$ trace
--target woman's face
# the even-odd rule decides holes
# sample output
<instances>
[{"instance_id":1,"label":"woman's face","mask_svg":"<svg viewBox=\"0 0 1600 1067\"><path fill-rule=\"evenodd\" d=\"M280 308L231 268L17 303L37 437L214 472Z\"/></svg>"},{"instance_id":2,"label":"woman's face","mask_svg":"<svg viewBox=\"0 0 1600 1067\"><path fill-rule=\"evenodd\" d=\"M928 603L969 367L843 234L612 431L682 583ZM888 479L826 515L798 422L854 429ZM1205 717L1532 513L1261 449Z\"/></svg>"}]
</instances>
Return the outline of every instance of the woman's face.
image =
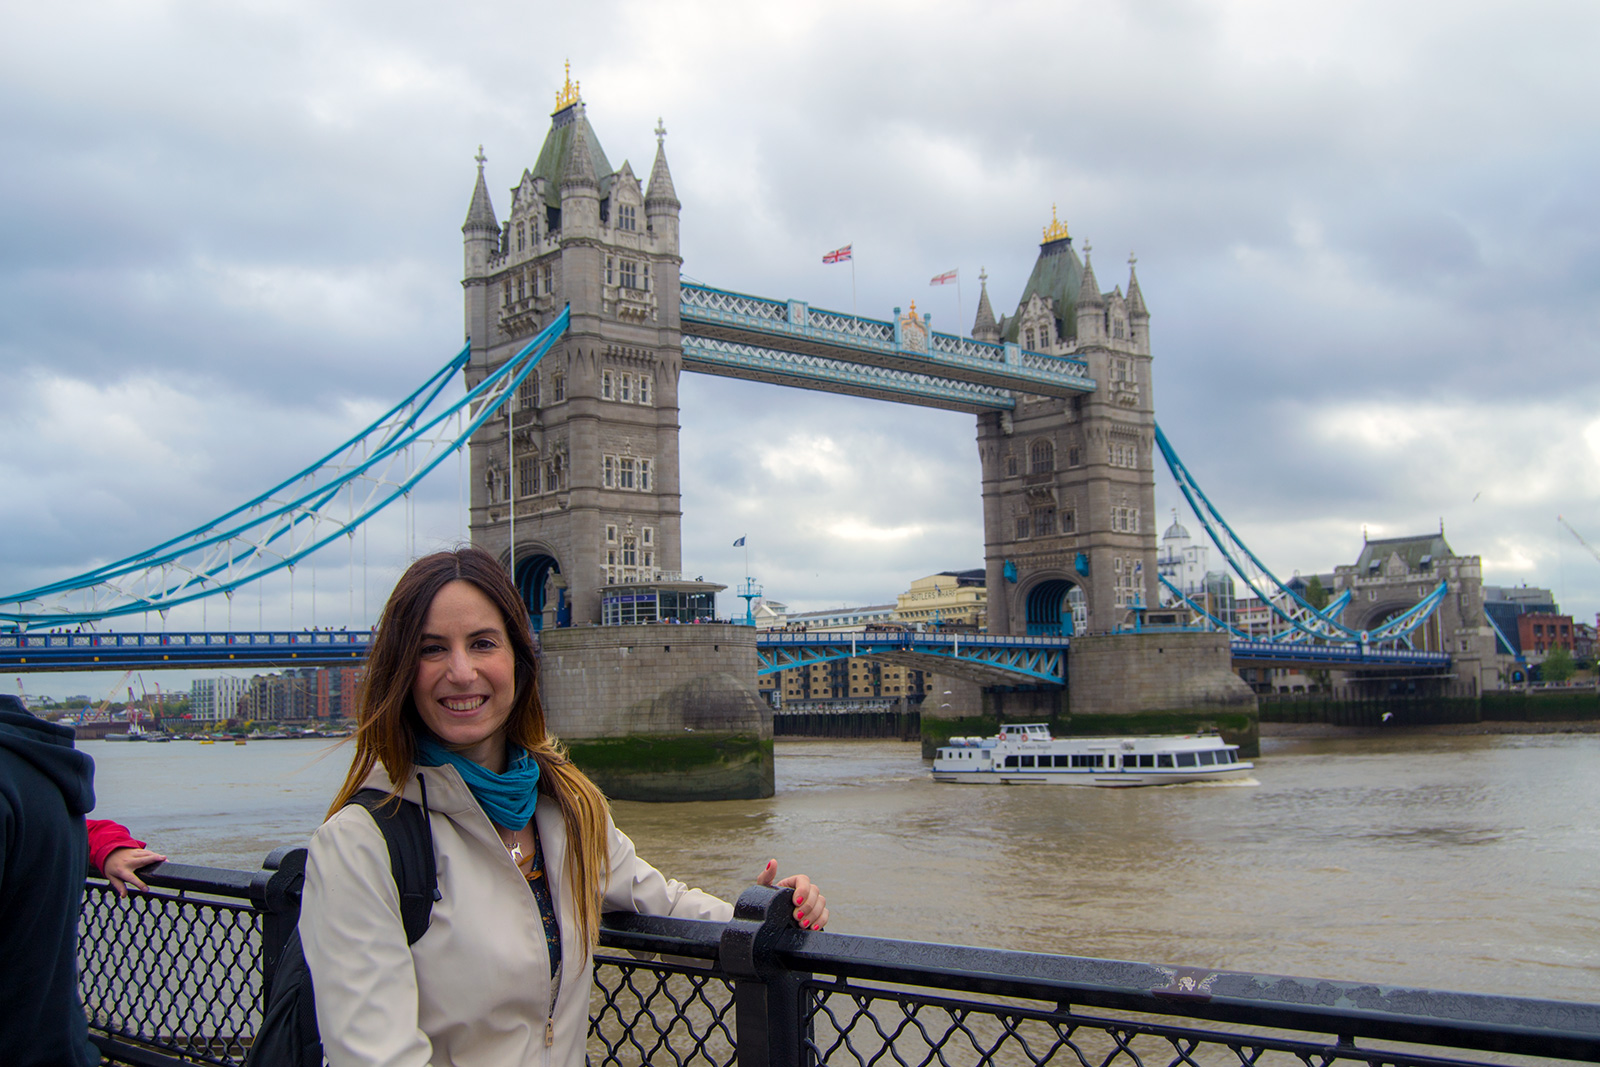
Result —
<instances>
[{"instance_id":1,"label":"woman's face","mask_svg":"<svg viewBox=\"0 0 1600 1067\"><path fill-rule=\"evenodd\" d=\"M425 618L413 689L414 704L427 727L448 746L497 774L505 771L505 727L513 705L515 686L515 662L503 619L492 601L472 583L457 579L447 584L435 595Z\"/></svg>"}]
</instances>

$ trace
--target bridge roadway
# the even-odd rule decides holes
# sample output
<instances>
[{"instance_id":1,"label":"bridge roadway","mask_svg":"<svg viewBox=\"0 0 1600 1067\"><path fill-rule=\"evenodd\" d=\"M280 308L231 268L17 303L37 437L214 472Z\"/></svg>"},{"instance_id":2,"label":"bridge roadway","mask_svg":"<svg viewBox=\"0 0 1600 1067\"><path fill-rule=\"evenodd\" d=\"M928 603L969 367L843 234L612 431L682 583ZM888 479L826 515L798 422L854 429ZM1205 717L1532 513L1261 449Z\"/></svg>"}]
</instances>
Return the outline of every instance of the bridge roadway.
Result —
<instances>
[{"instance_id":1,"label":"bridge roadway","mask_svg":"<svg viewBox=\"0 0 1600 1067\"><path fill-rule=\"evenodd\" d=\"M364 660L372 635L367 631L333 631L197 632L144 633L100 632L0 634L0 666L25 672L112 669L193 669L322 667L359 665Z\"/></svg>"},{"instance_id":2,"label":"bridge roadway","mask_svg":"<svg viewBox=\"0 0 1600 1067\"><path fill-rule=\"evenodd\" d=\"M360 665L372 638L368 631L314 631L0 634L0 668L28 673L59 671L323 667ZM1065 685L1070 637L1057 636L1014 637L997 635L927 632L789 633L769 631L758 635L759 675L857 656L871 656L929 672L953 674L983 685ZM1390 671L1449 670L1448 653L1236 640L1232 644L1234 666Z\"/></svg>"},{"instance_id":3,"label":"bridge roadway","mask_svg":"<svg viewBox=\"0 0 1600 1067\"><path fill-rule=\"evenodd\" d=\"M686 370L971 413L1015 408L1014 392L1063 397L1093 392L1096 388L1084 360L1027 351L1014 344L993 344L929 330L923 318L906 316L884 321L813 308L803 302L776 300L686 283L681 286L682 350Z\"/></svg>"}]
</instances>

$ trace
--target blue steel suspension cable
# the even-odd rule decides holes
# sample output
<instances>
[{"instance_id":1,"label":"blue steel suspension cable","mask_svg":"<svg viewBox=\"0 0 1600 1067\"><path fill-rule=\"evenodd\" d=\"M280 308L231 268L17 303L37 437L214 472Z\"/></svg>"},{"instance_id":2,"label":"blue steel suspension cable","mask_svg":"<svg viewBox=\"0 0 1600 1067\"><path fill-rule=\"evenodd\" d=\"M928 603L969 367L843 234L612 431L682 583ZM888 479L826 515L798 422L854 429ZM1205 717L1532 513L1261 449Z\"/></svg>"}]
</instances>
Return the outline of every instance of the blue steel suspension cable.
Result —
<instances>
[{"instance_id":1,"label":"blue steel suspension cable","mask_svg":"<svg viewBox=\"0 0 1600 1067\"><path fill-rule=\"evenodd\" d=\"M1156 442L1177 484L1214 543L1237 574L1268 607L1294 629L1312 638L1346 642L1402 639L1408 637L1442 602L1447 590L1444 580L1424 599L1400 615L1365 633L1346 627L1334 617L1336 604L1318 612L1296 592L1281 582L1237 535L1195 481L1157 424L1155 428ZM1230 544L1236 545L1279 590L1317 620L1340 633L1318 632L1284 610L1257 585L1230 550ZM1208 512L1228 535L1225 541L1207 517Z\"/></svg>"},{"instance_id":2,"label":"blue steel suspension cable","mask_svg":"<svg viewBox=\"0 0 1600 1067\"><path fill-rule=\"evenodd\" d=\"M1279 606L1275 600L1267 595L1236 557L1229 544L1237 546L1277 589L1312 615L1324 618L1297 593L1281 582L1237 535L1200 488L1176 454L1158 424L1154 428L1156 443L1181 491L1216 546L1233 569L1258 598L1286 623L1310 637L1329 637L1310 628ZM1332 619L1323 619L1327 624L1343 634L1345 640L1359 639L1358 632ZM1228 535L1226 539L1220 536L1207 513L1212 516Z\"/></svg>"},{"instance_id":3,"label":"blue steel suspension cable","mask_svg":"<svg viewBox=\"0 0 1600 1067\"><path fill-rule=\"evenodd\" d=\"M81 622L167 609L220 593L227 593L292 565L361 525L411 489L450 453L462 447L476 430L511 396L567 327L570 315L566 309L514 356L453 404L418 427L417 423L457 371L465 365L470 349L466 348L386 414L319 461L217 519L150 549L65 580L1 598L0 603L21 605L43 597L110 587L131 603L94 608L90 611L42 613L0 612L0 617L28 626ZM395 482L387 482L388 493L345 521L324 518L318 511L348 485L398 456L446 421L477 404L479 413L427 462ZM250 530L284 519L289 518L257 543L228 551L225 557L182 569L190 572L186 578L154 594L136 595L111 585L113 579L152 572L202 550L225 545ZM219 531L216 527L272 500L274 495L299 481L316 476L322 468L380 429L409 405L415 405L405 419L387 428L378 445L332 480L262 514ZM264 556L267 547L293 534L298 526L320 521L337 523L333 531L281 554L278 562L219 581L219 575L232 575L235 567ZM204 587L199 592L179 595L196 586Z\"/></svg>"},{"instance_id":4,"label":"blue steel suspension cable","mask_svg":"<svg viewBox=\"0 0 1600 1067\"><path fill-rule=\"evenodd\" d=\"M1157 577L1161 584L1178 597L1193 611L1205 618L1217 627L1240 639L1251 639L1249 635L1229 624L1211 612L1182 591L1165 576L1158 573Z\"/></svg>"},{"instance_id":5,"label":"blue steel suspension cable","mask_svg":"<svg viewBox=\"0 0 1600 1067\"><path fill-rule=\"evenodd\" d=\"M1325 620L1337 618L1352 599L1352 591L1347 589L1317 613L1317 617ZM1292 627L1272 636L1270 640L1277 642L1291 640L1293 635L1297 631ZM1332 634L1324 634L1325 637L1332 637Z\"/></svg>"},{"instance_id":6,"label":"blue steel suspension cable","mask_svg":"<svg viewBox=\"0 0 1600 1067\"><path fill-rule=\"evenodd\" d=\"M168 549L188 541L271 499L275 495L318 470L369 436L425 393L428 398L417 404L412 417L391 430L391 435L414 423L416 417L432 403L456 372L464 366L470 354L470 344L419 387L372 423L319 459L277 485L209 522L136 554L100 566L75 577L46 585L6 598L5 602L34 598L58 591L80 589L85 579L120 571L142 561L147 561Z\"/></svg>"}]
</instances>

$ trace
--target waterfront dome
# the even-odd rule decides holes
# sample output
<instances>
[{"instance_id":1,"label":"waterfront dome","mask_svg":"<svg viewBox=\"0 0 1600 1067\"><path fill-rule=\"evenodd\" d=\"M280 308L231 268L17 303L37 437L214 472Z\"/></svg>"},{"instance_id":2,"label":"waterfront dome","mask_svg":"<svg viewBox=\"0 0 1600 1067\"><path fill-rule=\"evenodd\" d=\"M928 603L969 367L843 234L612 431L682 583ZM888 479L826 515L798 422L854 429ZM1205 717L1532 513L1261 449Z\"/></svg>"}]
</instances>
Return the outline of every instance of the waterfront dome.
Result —
<instances>
[{"instance_id":1,"label":"waterfront dome","mask_svg":"<svg viewBox=\"0 0 1600 1067\"><path fill-rule=\"evenodd\" d=\"M1162 538L1162 541L1180 539L1187 541L1192 539L1188 530L1175 520L1171 526L1167 529Z\"/></svg>"}]
</instances>

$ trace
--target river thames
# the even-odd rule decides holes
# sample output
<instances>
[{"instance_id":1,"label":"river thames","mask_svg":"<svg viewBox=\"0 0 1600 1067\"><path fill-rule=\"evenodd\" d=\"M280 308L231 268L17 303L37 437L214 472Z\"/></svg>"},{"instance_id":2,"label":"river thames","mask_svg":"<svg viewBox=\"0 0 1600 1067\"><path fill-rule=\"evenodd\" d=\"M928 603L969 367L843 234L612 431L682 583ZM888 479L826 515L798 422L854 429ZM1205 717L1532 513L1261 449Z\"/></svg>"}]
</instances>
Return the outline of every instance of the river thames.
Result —
<instances>
[{"instance_id":1,"label":"river thames","mask_svg":"<svg viewBox=\"0 0 1600 1067\"><path fill-rule=\"evenodd\" d=\"M1253 783L1132 789L935 785L915 743L778 741L776 796L768 800L664 805L617 803L616 821L664 872L730 898L751 882L768 855L779 857L781 874L804 870L824 885L838 932L1110 958L1580 1000L1600 1000L1600 735L1427 736L1395 735L1327 740L1265 739ZM350 748L310 739L236 745L81 743L97 759L98 816L117 819L176 861L254 869L273 846L301 843L318 823L348 764Z\"/></svg>"}]
</instances>

